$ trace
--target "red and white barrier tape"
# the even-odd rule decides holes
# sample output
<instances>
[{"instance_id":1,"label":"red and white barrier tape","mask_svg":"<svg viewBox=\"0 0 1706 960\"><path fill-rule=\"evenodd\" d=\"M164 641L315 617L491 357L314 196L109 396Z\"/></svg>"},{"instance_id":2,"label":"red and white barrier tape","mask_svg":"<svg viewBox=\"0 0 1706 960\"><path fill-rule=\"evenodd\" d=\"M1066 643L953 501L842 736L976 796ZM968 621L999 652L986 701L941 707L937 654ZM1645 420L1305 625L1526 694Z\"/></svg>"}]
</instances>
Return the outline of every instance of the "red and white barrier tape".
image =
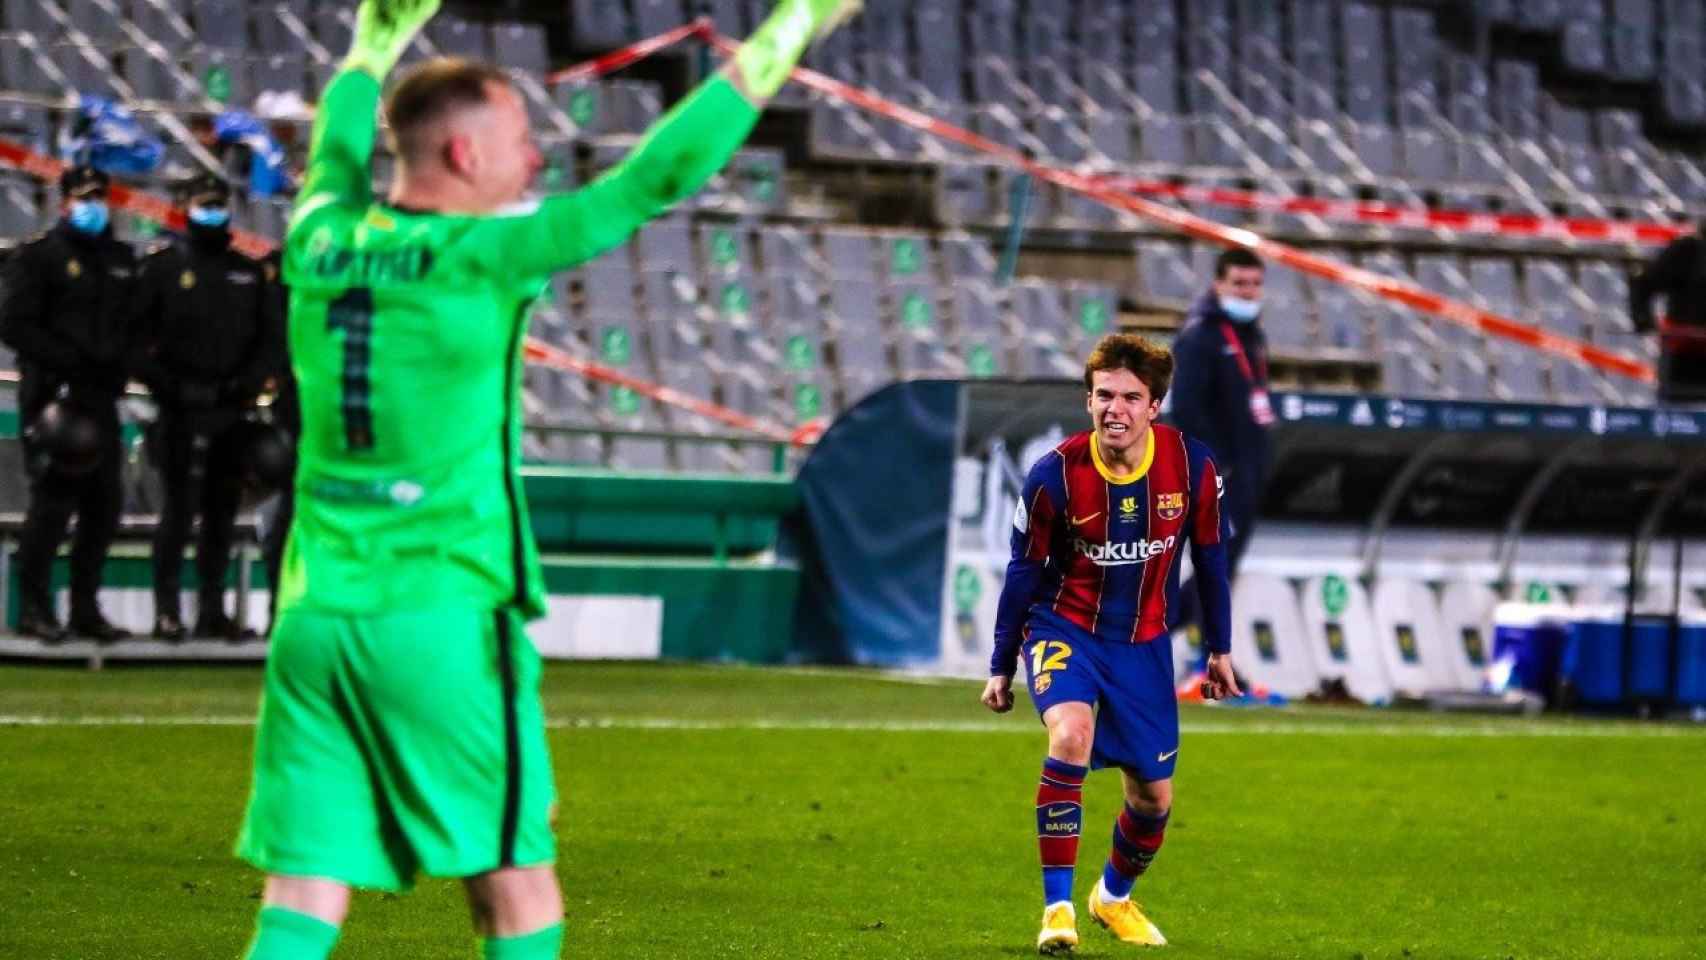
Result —
<instances>
[{"instance_id":1,"label":"red and white barrier tape","mask_svg":"<svg viewBox=\"0 0 1706 960\"><path fill-rule=\"evenodd\" d=\"M1656 382L1653 366L1633 357L1565 336L1426 291L1416 286L1274 242L1246 229L1226 227L1190 213L1110 189L1085 176L1035 162L1019 152L958 127L804 67L796 67L791 76L802 85L936 137L1006 161L1036 177L1197 238L1224 246L1246 248L1280 264L1417 309L1473 330L1642 382ZM714 34L708 40L725 54L732 54L737 45L726 37Z\"/></svg>"},{"instance_id":2,"label":"red and white barrier tape","mask_svg":"<svg viewBox=\"0 0 1706 960\"><path fill-rule=\"evenodd\" d=\"M1644 221L1621 222L1589 218L1553 218L1527 214L1499 213L1397 206L1385 203L1310 197L1283 197L1222 187L1178 184L1120 176L1098 176L1092 178L1098 185L1122 192L1173 199L1184 202L1262 212L1314 215L1329 219L1411 229L1440 229L1458 233L1529 238L1573 239L1631 244L1661 245L1695 232L1693 226Z\"/></svg>"},{"instance_id":3,"label":"red and white barrier tape","mask_svg":"<svg viewBox=\"0 0 1706 960\"><path fill-rule=\"evenodd\" d=\"M524 346L527 362L629 389L652 400L773 441L801 445L814 443L823 426L814 421L793 430L623 373L611 367L579 359L566 351L530 337ZM109 204L115 209L124 210L176 230L185 229L186 212L159 197L114 183L109 190ZM59 161L0 138L0 163L47 181L57 181L64 165ZM247 231L233 230L233 248L258 260L272 252L277 245L267 237Z\"/></svg>"},{"instance_id":4,"label":"red and white barrier tape","mask_svg":"<svg viewBox=\"0 0 1706 960\"><path fill-rule=\"evenodd\" d=\"M690 37L706 37L712 32L708 21L702 18L656 36L619 49L597 58L553 72L544 79L547 84L573 83L597 78L647 58Z\"/></svg>"},{"instance_id":5,"label":"red and white barrier tape","mask_svg":"<svg viewBox=\"0 0 1706 960\"><path fill-rule=\"evenodd\" d=\"M1504 340L1642 382L1656 382L1652 366L1631 356L1558 334L1433 293L1411 284L1272 241L1246 229L1227 227L1183 211L1113 188L1105 178L1090 177L1036 162L1017 151L883 97L803 67L795 67L790 76L804 86L942 139L999 159L1034 176L1190 236L1224 246L1245 248L1281 264ZM548 83L574 82L599 77L638 61L693 36L730 55L738 45L700 20L548 76ZM676 406L704 403L661 386L635 381L646 389L623 383L650 398ZM552 354L582 367L571 372L614 383L618 372L556 352ZM710 405L718 414L701 414L743 430L758 422L731 410ZM763 435L800 442L798 436L775 424L764 424ZM31 166L11 160L2 149L0 159L33 173ZM57 177L57 162L38 157L36 161L49 164ZM131 197L132 202L154 204L160 201ZM166 207L168 217L182 215ZM529 341L530 358L533 346L548 347Z\"/></svg>"}]
</instances>

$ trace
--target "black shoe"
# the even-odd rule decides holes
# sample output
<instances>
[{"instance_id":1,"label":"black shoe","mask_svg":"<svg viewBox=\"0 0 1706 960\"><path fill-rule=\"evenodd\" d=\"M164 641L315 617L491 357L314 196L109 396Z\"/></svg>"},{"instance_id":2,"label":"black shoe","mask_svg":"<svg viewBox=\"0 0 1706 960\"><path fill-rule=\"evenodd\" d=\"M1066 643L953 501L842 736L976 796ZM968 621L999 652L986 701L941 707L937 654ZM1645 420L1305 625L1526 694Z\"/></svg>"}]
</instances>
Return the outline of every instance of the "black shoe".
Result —
<instances>
[{"instance_id":1,"label":"black shoe","mask_svg":"<svg viewBox=\"0 0 1706 960\"><path fill-rule=\"evenodd\" d=\"M79 616L73 616L68 624L68 632L75 636L86 637L100 644L110 644L132 638L130 632L111 623L99 612Z\"/></svg>"},{"instance_id":2,"label":"black shoe","mask_svg":"<svg viewBox=\"0 0 1706 960\"><path fill-rule=\"evenodd\" d=\"M193 633L195 638L219 639L234 641L238 640L241 634L236 623L221 611L204 614L198 617Z\"/></svg>"},{"instance_id":3,"label":"black shoe","mask_svg":"<svg viewBox=\"0 0 1706 960\"><path fill-rule=\"evenodd\" d=\"M177 615L165 614L156 616L152 633L153 637L166 642L175 644L183 642L187 635L187 630Z\"/></svg>"},{"instance_id":4,"label":"black shoe","mask_svg":"<svg viewBox=\"0 0 1706 960\"><path fill-rule=\"evenodd\" d=\"M35 637L50 645L56 645L64 642L67 636L66 631L52 615L39 613L34 611L21 611L16 629L19 636Z\"/></svg>"}]
</instances>

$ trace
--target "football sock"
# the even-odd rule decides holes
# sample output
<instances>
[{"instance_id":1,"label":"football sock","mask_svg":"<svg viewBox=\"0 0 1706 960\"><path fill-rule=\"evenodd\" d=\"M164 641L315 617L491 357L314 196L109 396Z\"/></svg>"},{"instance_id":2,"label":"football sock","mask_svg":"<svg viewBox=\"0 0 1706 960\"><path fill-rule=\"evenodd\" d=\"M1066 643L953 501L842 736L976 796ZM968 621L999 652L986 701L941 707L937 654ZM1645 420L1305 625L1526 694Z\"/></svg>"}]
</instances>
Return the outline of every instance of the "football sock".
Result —
<instances>
[{"instance_id":1,"label":"football sock","mask_svg":"<svg viewBox=\"0 0 1706 960\"><path fill-rule=\"evenodd\" d=\"M556 960L560 953L564 930L561 922L533 933L511 937L495 937L482 940L482 957L486 960Z\"/></svg>"},{"instance_id":2,"label":"football sock","mask_svg":"<svg viewBox=\"0 0 1706 960\"><path fill-rule=\"evenodd\" d=\"M330 956L339 936L340 928L315 917L279 906L266 906L259 911L254 938L244 956L244 960L323 960Z\"/></svg>"},{"instance_id":3,"label":"football sock","mask_svg":"<svg viewBox=\"0 0 1706 960\"><path fill-rule=\"evenodd\" d=\"M1082 821L1081 788L1089 768L1049 757L1045 759L1036 799L1039 847L1046 905L1061 901L1070 901Z\"/></svg>"},{"instance_id":4,"label":"football sock","mask_svg":"<svg viewBox=\"0 0 1706 960\"><path fill-rule=\"evenodd\" d=\"M1165 828L1170 811L1165 811L1154 817L1138 814L1128 803L1116 821L1110 855L1103 872L1103 889L1112 899L1122 899L1129 896L1137 878L1146 871L1163 842Z\"/></svg>"}]
</instances>

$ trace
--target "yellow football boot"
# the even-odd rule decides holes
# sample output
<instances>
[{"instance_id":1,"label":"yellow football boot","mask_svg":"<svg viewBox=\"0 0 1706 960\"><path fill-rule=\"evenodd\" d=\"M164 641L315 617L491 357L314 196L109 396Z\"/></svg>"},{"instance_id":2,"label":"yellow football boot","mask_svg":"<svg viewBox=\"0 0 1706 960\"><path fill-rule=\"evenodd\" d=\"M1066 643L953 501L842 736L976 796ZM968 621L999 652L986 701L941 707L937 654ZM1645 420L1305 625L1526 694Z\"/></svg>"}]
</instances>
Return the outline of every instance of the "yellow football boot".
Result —
<instances>
[{"instance_id":1,"label":"yellow football boot","mask_svg":"<svg viewBox=\"0 0 1706 960\"><path fill-rule=\"evenodd\" d=\"M1111 932L1123 942L1151 946L1162 946L1168 942L1155 925L1148 919L1134 900L1105 900L1102 882L1098 880L1088 898L1088 910L1095 922Z\"/></svg>"},{"instance_id":2,"label":"yellow football boot","mask_svg":"<svg viewBox=\"0 0 1706 960\"><path fill-rule=\"evenodd\" d=\"M1079 940L1076 928L1075 910L1070 902L1062 901L1047 906L1043 915L1042 928L1038 936L1037 947L1039 953L1049 955L1070 953L1077 947Z\"/></svg>"}]
</instances>

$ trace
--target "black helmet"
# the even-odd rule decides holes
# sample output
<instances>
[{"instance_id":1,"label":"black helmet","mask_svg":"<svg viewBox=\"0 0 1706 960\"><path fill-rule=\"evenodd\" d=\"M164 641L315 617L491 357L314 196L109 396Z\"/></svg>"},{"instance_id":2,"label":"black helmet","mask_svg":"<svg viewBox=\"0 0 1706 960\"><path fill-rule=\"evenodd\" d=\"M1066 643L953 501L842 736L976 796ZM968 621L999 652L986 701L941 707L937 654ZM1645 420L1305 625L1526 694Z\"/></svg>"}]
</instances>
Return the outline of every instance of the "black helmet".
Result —
<instances>
[{"instance_id":1,"label":"black helmet","mask_svg":"<svg viewBox=\"0 0 1706 960\"><path fill-rule=\"evenodd\" d=\"M293 442L289 434L272 423L259 420L245 421L241 428L244 432L241 447L244 485L259 493L269 493L284 489L293 480L294 458Z\"/></svg>"},{"instance_id":2,"label":"black helmet","mask_svg":"<svg viewBox=\"0 0 1706 960\"><path fill-rule=\"evenodd\" d=\"M105 439L103 428L94 418L60 401L53 401L42 409L28 429L27 435L48 457L51 469L57 474L73 477L88 474L99 464Z\"/></svg>"}]
</instances>

